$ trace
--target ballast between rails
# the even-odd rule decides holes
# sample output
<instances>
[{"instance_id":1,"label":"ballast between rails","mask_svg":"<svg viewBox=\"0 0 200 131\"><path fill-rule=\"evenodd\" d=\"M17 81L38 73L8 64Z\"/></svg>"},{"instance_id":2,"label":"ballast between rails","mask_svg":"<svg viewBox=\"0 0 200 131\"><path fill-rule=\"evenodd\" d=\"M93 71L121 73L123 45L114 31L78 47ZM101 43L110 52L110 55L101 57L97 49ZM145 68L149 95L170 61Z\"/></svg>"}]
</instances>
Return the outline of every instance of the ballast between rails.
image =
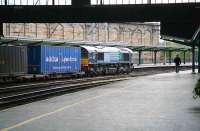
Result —
<instances>
[{"instance_id":1,"label":"ballast between rails","mask_svg":"<svg viewBox=\"0 0 200 131\"><path fill-rule=\"evenodd\" d=\"M59 95L63 93L77 91L77 90L81 90L87 88L89 88L106 84L116 81L127 80L128 78L127 76L121 77L123 76L118 77L114 76L115 77L108 77L100 80L98 79L88 80L88 81L86 80L82 82L78 81L76 83L70 84L65 84L54 86L47 86L36 89L35 87L32 87L28 89L24 89L23 92L21 89L17 90L15 90L15 92L6 93L0 94L0 110L10 107L38 100L43 99L50 96Z\"/></svg>"},{"instance_id":2,"label":"ballast between rails","mask_svg":"<svg viewBox=\"0 0 200 131\"><path fill-rule=\"evenodd\" d=\"M104 80L112 78L120 78L118 77L123 78L128 76L126 75L118 75L116 76L108 76L100 77L102 76L97 77L93 77L78 79L66 80L54 81L50 81L35 83L26 84L20 85L22 84L18 85L10 86L5 86L0 88L0 94L10 92L16 91L17 89L17 91L31 88L39 88L53 86L57 86L66 84L70 84L79 83L91 81L100 80Z\"/></svg>"}]
</instances>

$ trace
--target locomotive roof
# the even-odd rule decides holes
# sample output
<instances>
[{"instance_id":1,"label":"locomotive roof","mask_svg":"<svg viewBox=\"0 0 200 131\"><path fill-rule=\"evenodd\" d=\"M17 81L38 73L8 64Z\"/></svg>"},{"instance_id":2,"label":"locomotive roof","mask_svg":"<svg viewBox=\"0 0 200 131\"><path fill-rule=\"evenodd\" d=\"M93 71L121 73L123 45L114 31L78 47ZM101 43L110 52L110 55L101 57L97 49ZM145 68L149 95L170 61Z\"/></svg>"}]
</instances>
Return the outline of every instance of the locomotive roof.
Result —
<instances>
[{"instance_id":1,"label":"locomotive roof","mask_svg":"<svg viewBox=\"0 0 200 131\"><path fill-rule=\"evenodd\" d=\"M133 51L127 48L121 48L113 47L99 46L80 46L85 49L89 52L109 52L116 53L114 52L128 53L133 53Z\"/></svg>"}]
</instances>

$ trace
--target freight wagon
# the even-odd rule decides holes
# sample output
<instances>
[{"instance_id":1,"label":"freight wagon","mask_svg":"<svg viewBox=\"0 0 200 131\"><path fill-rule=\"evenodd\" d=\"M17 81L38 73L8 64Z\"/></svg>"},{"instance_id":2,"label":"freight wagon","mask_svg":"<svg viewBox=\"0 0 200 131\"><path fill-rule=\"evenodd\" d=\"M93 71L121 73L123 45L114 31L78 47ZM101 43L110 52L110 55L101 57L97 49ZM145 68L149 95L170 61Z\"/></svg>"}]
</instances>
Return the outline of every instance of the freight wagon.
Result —
<instances>
[{"instance_id":1,"label":"freight wagon","mask_svg":"<svg viewBox=\"0 0 200 131\"><path fill-rule=\"evenodd\" d=\"M130 73L133 68L133 53L130 49L126 48L109 47L97 46L85 46L73 47L59 46L37 45L31 45L26 47L22 46L0 46L0 78L15 78L22 75L24 77L19 77L24 79L32 77L40 76L44 78L45 76L50 77L56 75L61 74L61 76L66 75L76 74L81 75L81 74L92 75L119 74L117 73Z\"/></svg>"},{"instance_id":2,"label":"freight wagon","mask_svg":"<svg viewBox=\"0 0 200 131\"><path fill-rule=\"evenodd\" d=\"M23 46L0 46L0 78L5 80L8 79L13 79L17 77L23 75L27 73L27 47Z\"/></svg>"},{"instance_id":3,"label":"freight wagon","mask_svg":"<svg viewBox=\"0 0 200 131\"><path fill-rule=\"evenodd\" d=\"M28 73L31 74L65 74L63 73L68 74L73 73L80 72L81 68L80 67L80 62L81 52L79 47L74 47L56 46L39 45L37 46L28 46Z\"/></svg>"}]
</instances>

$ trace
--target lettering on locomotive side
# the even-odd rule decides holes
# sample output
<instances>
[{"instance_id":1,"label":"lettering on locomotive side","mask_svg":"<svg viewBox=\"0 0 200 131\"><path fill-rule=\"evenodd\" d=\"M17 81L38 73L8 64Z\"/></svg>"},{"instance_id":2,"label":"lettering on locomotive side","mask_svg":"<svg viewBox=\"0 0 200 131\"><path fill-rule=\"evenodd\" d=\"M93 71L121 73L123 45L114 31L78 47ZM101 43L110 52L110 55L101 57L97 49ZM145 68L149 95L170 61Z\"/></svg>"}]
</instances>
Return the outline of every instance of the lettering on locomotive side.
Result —
<instances>
[{"instance_id":1,"label":"lettering on locomotive side","mask_svg":"<svg viewBox=\"0 0 200 131\"><path fill-rule=\"evenodd\" d=\"M66 63L64 62L76 62L77 60L78 59L70 56L71 57L61 57L61 58L54 56L47 56L45 60L47 62L60 62L58 61Z\"/></svg>"}]
</instances>

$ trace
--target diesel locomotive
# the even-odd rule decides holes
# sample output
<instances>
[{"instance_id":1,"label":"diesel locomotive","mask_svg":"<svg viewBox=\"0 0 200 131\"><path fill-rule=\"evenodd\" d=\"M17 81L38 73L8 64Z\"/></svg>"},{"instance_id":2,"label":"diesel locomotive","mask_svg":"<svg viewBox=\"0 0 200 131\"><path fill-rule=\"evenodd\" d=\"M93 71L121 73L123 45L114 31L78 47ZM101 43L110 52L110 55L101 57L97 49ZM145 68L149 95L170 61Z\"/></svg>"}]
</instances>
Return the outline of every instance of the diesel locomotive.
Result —
<instances>
[{"instance_id":1,"label":"diesel locomotive","mask_svg":"<svg viewBox=\"0 0 200 131\"><path fill-rule=\"evenodd\" d=\"M133 57L133 51L127 48L108 47L98 46L81 46L81 70L85 72L86 74L90 74L101 75L108 74L125 73L129 73L132 71L133 67L133 61L132 57Z\"/></svg>"}]
</instances>

